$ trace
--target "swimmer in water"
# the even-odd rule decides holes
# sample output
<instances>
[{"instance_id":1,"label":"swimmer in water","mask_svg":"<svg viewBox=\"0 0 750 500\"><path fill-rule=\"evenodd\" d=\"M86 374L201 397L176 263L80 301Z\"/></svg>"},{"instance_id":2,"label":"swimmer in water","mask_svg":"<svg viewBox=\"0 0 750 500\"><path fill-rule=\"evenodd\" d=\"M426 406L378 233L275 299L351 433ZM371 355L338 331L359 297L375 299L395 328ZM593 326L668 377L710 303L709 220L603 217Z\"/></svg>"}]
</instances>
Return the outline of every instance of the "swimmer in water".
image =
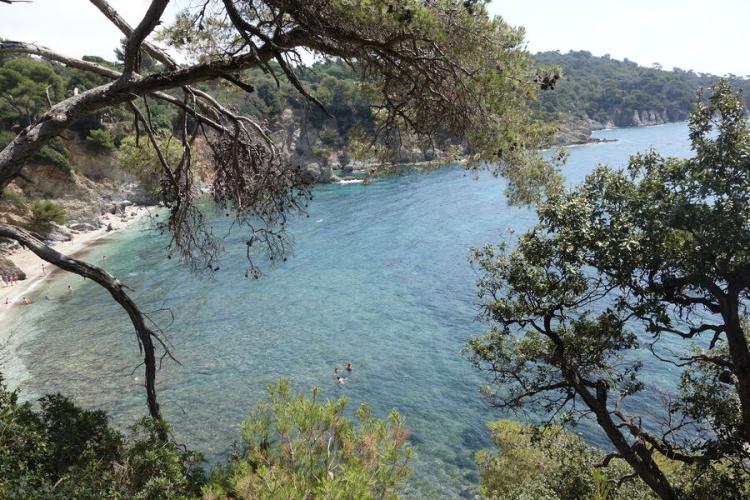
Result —
<instances>
[{"instance_id":1,"label":"swimmer in water","mask_svg":"<svg viewBox=\"0 0 750 500\"><path fill-rule=\"evenodd\" d=\"M352 372L353 368L352 363L347 363L345 367L346 368L334 368L334 373L344 372L344 371L348 372Z\"/></svg>"},{"instance_id":2,"label":"swimmer in water","mask_svg":"<svg viewBox=\"0 0 750 500\"><path fill-rule=\"evenodd\" d=\"M346 380L345 378L340 376L336 376L337 383L339 384L343 384L347 381Z\"/></svg>"}]
</instances>

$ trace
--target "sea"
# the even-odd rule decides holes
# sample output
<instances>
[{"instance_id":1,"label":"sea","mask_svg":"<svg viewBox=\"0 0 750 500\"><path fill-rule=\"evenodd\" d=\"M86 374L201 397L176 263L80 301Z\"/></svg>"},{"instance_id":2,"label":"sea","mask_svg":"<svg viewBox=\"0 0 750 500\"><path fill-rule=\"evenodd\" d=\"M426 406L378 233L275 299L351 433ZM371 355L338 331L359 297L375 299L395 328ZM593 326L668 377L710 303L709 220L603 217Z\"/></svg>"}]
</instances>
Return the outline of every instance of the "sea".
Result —
<instances>
[{"instance_id":1,"label":"sea","mask_svg":"<svg viewBox=\"0 0 750 500\"><path fill-rule=\"evenodd\" d=\"M84 258L107 269L133 290L131 295L165 333L177 361L165 359L158 375L158 392L163 412L179 441L204 453L210 464L224 459L240 438L240 424L264 395L266 387L284 376L295 390L306 393L319 386L323 397L348 397L350 414L362 403L369 404L377 416L386 417L394 407L406 420L414 449L411 475L402 493L407 498L471 498L479 491L475 452L492 446L486 424L496 419L514 418L532 422L541 418L533 412L509 415L491 407L478 390L488 379L471 365L461 350L468 338L482 334L489 326L476 319L480 311L476 285L478 275L468 260L470 248L514 238L537 222L533 208L507 206L504 181L487 174L475 175L455 166L429 172L379 178L372 183L316 186L307 215L294 219L289 230L294 242L293 254L256 280L246 278L245 234L222 213L210 212L217 234L226 234L220 269L209 276L192 273L175 259L167 259L168 238L145 225L124 232L91 249ZM123 430L147 412L137 341L126 315L101 288L76 276L64 274L34 292L34 305L2 320L1 329L12 333L4 376L28 401L58 390L85 407L103 409ZM633 153L653 149L665 156L685 157L691 154L686 123L650 127L604 130L593 135L609 142L572 147L563 172L570 187L580 182L598 164L624 168ZM667 364L643 371L648 385L668 393L680 375ZM592 444L607 448L606 440L596 426L584 424L576 429ZM351 361L355 367L346 384L336 384L332 369ZM658 410L659 400L643 398L638 409L645 414Z\"/></svg>"}]
</instances>

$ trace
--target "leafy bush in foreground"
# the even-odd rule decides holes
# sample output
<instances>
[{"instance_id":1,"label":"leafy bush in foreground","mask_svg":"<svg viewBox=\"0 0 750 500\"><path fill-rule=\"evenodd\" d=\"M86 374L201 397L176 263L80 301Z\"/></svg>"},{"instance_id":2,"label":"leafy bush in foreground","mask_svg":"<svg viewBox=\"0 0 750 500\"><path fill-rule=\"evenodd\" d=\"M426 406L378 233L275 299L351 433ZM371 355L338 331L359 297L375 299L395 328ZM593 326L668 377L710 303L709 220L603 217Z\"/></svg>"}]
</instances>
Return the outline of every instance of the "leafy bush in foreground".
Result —
<instances>
[{"instance_id":1,"label":"leafy bush in foreground","mask_svg":"<svg viewBox=\"0 0 750 500\"><path fill-rule=\"evenodd\" d=\"M61 395L50 395L40 399L40 410L34 410L30 403L19 403L17 391L8 391L0 376L0 498L184 498L197 497L204 479L203 471L197 466L202 460L199 454L184 450L172 441L160 441L157 436L157 428L166 424L143 418L131 428L129 438L110 427L105 412L83 410Z\"/></svg>"},{"instance_id":2,"label":"leafy bush in foreground","mask_svg":"<svg viewBox=\"0 0 750 500\"><path fill-rule=\"evenodd\" d=\"M631 500L655 498L648 487L640 480L626 481L620 488L615 488L615 481L631 472L630 467L620 459L612 460L608 467L599 469L595 467L605 457L602 453L586 444L580 436L558 427L538 428L508 420L501 420L488 424L493 440L500 450L496 452L485 450L478 452L476 458L480 470L481 492L484 497L496 499L550 499L575 500L584 498L600 500L611 499L624 499Z\"/></svg>"},{"instance_id":3,"label":"leafy bush in foreground","mask_svg":"<svg viewBox=\"0 0 750 500\"><path fill-rule=\"evenodd\" d=\"M49 395L39 400L38 411L29 403L19 403L17 391L8 391L0 375L0 498L139 498L143 499L220 498L274 499L279 498L396 498L394 488L409 474L407 465L411 451L402 418L393 412L388 422L374 418L366 405L357 410L358 425L343 415L346 405L345 397L335 401L318 401L316 389L311 399L292 394L286 380L270 387L268 401L259 403L252 415L243 425L242 448L227 464L216 468L208 481L201 467L202 456L171 441L160 440L159 435L165 423L143 418L130 428L127 436L110 427L105 412L83 410L61 395Z\"/></svg>"},{"instance_id":4,"label":"leafy bush in foreground","mask_svg":"<svg viewBox=\"0 0 750 500\"><path fill-rule=\"evenodd\" d=\"M249 419L243 423L242 446L227 468L216 472L211 485L203 491L211 498L235 497L259 499L298 498L396 498L395 488L410 473L407 466L411 451L403 418L393 411L388 422L375 418L365 404L356 412L358 425L343 415L348 401L343 397L335 401L318 401L318 389L313 389L312 398L292 394L287 381L283 380L268 388L268 402L261 401Z\"/></svg>"}]
</instances>

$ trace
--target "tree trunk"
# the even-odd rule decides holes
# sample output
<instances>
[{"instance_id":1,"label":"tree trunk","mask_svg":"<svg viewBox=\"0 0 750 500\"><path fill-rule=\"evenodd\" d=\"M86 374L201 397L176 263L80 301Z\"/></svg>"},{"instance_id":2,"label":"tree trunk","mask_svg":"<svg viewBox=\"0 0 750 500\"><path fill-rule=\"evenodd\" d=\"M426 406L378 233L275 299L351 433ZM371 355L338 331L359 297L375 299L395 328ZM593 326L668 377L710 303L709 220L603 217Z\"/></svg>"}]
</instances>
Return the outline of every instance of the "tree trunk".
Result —
<instances>
[{"instance_id":1,"label":"tree trunk","mask_svg":"<svg viewBox=\"0 0 750 500\"><path fill-rule=\"evenodd\" d=\"M737 379L736 387L741 404L742 424L745 442L750 442L750 349L739 318L739 306L737 297L729 295L722 313L726 328L726 336L733 367L732 371Z\"/></svg>"},{"instance_id":2,"label":"tree trunk","mask_svg":"<svg viewBox=\"0 0 750 500\"><path fill-rule=\"evenodd\" d=\"M598 423L623 459L630 465L638 476L663 500L678 500L678 496L665 476L653 459L650 452L643 443L637 442L631 446L623 434L612 419L610 412L607 407L607 400L606 391L602 391L604 396L592 394L588 387L582 383L580 378L575 371L571 370L563 361L561 368L564 377L575 389L577 393L594 413Z\"/></svg>"}]
</instances>

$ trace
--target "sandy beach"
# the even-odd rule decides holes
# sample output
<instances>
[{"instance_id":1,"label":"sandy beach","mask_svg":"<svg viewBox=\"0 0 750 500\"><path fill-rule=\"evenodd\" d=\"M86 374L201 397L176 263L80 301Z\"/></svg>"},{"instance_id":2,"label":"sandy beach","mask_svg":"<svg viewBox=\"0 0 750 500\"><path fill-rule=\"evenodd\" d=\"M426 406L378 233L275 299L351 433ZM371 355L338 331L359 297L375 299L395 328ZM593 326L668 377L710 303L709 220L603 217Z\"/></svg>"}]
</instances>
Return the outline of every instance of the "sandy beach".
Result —
<instances>
[{"instance_id":1,"label":"sandy beach","mask_svg":"<svg viewBox=\"0 0 750 500\"><path fill-rule=\"evenodd\" d=\"M56 267L51 264L45 262L29 250L22 250L14 254L5 255L27 274L27 280L18 281L14 286L0 287L0 332L4 331L3 322L8 320L8 313L16 308L25 307L22 303L23 298L39 287L63 274ZM71 241L57 242L53 245L54 249L63 254L70 256L75 256L86 251L94 241L114 236L124 229L140 221L151 213L148 208L140 207L127 207L124 220L120 215L107 214L101 217L102 227L93 231L74 233ZM105 229L109 223L112 227L112 232Z\"/></svg>"}]
</instances>

